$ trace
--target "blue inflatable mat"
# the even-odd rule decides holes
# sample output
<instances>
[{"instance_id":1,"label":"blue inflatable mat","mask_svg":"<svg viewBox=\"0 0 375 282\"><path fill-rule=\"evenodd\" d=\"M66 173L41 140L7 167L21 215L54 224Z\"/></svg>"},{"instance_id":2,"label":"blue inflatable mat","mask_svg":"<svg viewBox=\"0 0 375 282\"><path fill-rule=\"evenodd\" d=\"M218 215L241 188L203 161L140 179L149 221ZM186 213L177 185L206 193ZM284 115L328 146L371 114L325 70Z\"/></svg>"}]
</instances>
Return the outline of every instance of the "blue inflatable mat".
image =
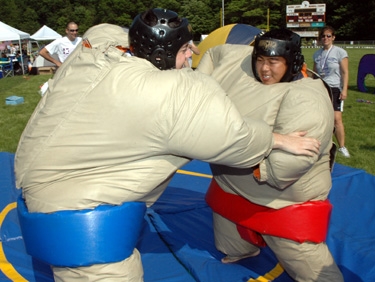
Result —
<instances>
[{"instance_id":1,"label":"blue inflatable mat","mask_svg":"<svg viewBox=\"0 0 375 282\"><path fill-rule=\"evenodd\" d=\"M219 261L224 255L216 250L213 239L211 210L204 201L204 196L210 180L210 171L207 164L197 161L193 161L184 167L175 175L167 189L156 203L147 210L140 238L137 245L142 257L146 282L183 282L187 281L216 282L272 281L281 282L291 282L292 280L281 267L270 248L263 248L259 256L246 259L234 264L223 264ZM375 227L373 223L375 218L375 176L369 174L364 171L336 164L333 173L333 186L329 197L334 207L327 239L327 243L336 261L344 275L346 281L375 281ZM0 152L0 281L53 281L50 267L26 254L18 222L15 202L21 191L15 189L13 168L14 154Z\"/></svg>"}]
</instances>

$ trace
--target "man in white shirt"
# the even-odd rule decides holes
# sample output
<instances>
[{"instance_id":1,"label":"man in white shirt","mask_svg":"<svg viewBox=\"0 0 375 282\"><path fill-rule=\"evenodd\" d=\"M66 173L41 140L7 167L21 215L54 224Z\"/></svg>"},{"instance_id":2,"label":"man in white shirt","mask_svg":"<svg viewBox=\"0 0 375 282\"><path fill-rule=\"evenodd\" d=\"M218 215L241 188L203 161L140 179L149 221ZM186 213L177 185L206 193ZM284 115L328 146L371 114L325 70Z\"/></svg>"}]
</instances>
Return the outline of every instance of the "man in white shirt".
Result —
<instances>
[{"instance_id":1,"label":"man in white shirt","mask_svg":"<svg viewBox=\"0 0 375 282\"><path fill-rule=\"evenodd\" d=\"M78 25L73 22L68 22L66 29L66 36L55 40L46 46L40 51L40 55L47 60L55 64L59 67L73 51L80 42L81 42L82 38L77 36L78 34ZM57 53L59 60L55 59L52 55Z\"/></svg>"}]
</instances>

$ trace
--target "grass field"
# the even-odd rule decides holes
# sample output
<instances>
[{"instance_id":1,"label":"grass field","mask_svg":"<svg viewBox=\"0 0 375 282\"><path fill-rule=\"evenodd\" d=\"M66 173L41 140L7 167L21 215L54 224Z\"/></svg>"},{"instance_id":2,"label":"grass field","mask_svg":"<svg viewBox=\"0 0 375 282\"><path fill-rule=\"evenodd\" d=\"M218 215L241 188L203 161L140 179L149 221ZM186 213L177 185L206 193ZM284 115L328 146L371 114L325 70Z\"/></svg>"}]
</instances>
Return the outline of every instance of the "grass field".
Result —
<instances>
[{"instance_id":1,"label":"grass field","mask_svg":"<svg viewBox=\"0 0 375 282\"><path fill-rule=\"evenodd\" d=\"M351 153L351 158L347 159L338 154L337 158L337 162L349 166L363 169L370 173L375 175L375 132L374 128L375 104L375 79L372 75L368 75L365 80L365 84L368 90L368 94L358 91L357 86L357 72L360 59L366 54L375 54L375 48L373 49L346 49L349 56L349 84L348 97L345 103L343 117L346 136L346 140L345 144ZM312 58L313 54L317 49L307 48L302 50L309 67L313 68L313 62ZM362 100L369 101L369 103L358 102L357 100Z\"/></svg>"},{"instance_id":2,"label":"grass field","mask_svg":"<svg viewBox=\"0 0 375 282\"><path fill-rule=\"evenodd\" d=\"M375 132L374 128L375 114L375 78L371 76L366 77L365 84L369 91L368 93L362 93L357 90L357 71L359 62L363 55L368 54L375 54L375 49L347 49L349 56L349 64L350 76L348 98L345 103L345 108L343 116L346 133L346 145L351 154L351 158L347 159L338 154L336 161L341 164L357 168L363 169L370 173L375 175ZM35 107L40 100L39 87L51 77L51 75L42 75L30 76L26 75L0 79L0 101L4 101L0 103L0 151L15 152L20 135ZM15 106L4 105L6 97L14 95L24 97L26 103ZM316 49L311 48L307 48L302 50L309 68L313 66L312 56ZM358 102L357 100L362 100L369 101L369 103Z\"/></svg>"}]
</instances>

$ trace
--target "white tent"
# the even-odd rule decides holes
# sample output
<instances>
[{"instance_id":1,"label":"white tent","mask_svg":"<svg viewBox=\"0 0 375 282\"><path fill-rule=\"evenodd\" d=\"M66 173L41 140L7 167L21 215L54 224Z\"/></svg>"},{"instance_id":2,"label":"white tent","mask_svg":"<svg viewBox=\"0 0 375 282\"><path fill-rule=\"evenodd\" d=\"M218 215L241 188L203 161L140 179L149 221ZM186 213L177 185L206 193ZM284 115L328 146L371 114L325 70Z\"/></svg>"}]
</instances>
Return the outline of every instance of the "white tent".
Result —
<instances>
[{"instance_id":1,"label":"white tent","mask_svg":"<svg viewBox=\"0 0 375 282\"><path fill-rule=\"evenodd\" d=\"M28 39L30 38L30 34L19 30L8 25L0 21L0 41L19 41L20 45L21 47L21 43L20 41L23 39Z\"/></svg>"},{"instance_id":2,"label":"white tent","mask_svg":"<svg viewBox=\"0 0 375 282\"><path fill-rule=\"evenodd\" d=\"M33 68L46 67L55 67L57 66L53 63L45 59L40 55L38 55L34 60L32 66ZM59 60L58 55L56 54L51 54L52 57L58 60Z\"/></svg>"},{"instance_id":3,"label":"white tent","mask_svg":"<svg viewBox=\"0 0 375 282\"><path fill-rule=\"evenodd\" d=\"M42 26L39 30L30 36L33 40L41 41L54 40L62 37L62 36L52 29L45 25Z\"/></svg>"},{"instance_id":4,"label":"white tent","mask_svg":"<svg viewBox=\"0 0 375 282\"><path fill-rule=\"evenodd\" d=\"M51 28L45 25L44 25L36 32L32 35L31 34L31 39L38 41L44 41L53 40L63 37ZM36 67L36 68L43 67L55 67L56 65L45 59L42 56L38 55L35 59L33 63L33 68ZM59 57L55 54L50 55L56 59Z\"/></svg>"},{"instance_id":5,"label":"white tent","mask_svg":"<svg viewBox=\"0 0 375 282\"><path fill-rule=\"evenodd\" d=\"M31 39L35 40L36 41L49 41L57 39L62 37L62 36L52 29L45 25L38 30L38 31L31 35ZM35 67L52 67L56 65L52 63L42 57L42 56L38 55L35 59L32 66ZM57 58L58 60L58 57L55 53L51 56Z\"/></svg>"},{"instance_id":6,"label":"white tent","mask_svg":"<svg viewBox=\"0 0 375 282\"><path fill-rule=\"evenodd\" d=\"M0 41L18 41L19 43L20 49L21 47L21 40L30 38L30 34L19 30L8 25L0 21ZM21 55L21 62L23 66L23 60ZM24 73L24 68L22 67L23 75Z\"/></svg>"}]
</instances>

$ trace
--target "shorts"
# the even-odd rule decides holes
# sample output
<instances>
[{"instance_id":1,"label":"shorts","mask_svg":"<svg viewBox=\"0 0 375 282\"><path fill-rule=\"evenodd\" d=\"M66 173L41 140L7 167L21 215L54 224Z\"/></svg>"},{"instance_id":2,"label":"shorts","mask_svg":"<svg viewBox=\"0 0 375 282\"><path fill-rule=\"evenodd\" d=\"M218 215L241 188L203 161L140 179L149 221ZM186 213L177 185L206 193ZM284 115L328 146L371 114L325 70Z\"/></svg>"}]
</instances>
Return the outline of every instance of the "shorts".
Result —
<instances>
[{"instance_id":1,"label":"shorts","mask_svg":"<svg viewBox=\"0 0 375 282\"><path fill-rule=\"evenodd\" d=\"M344 101L340 99L341 90L339 88L335 87L331 87L332 95L333 100L332 100L334 111L343 111L343 105L342 101Z\"/></svg>"}]
</instances>

